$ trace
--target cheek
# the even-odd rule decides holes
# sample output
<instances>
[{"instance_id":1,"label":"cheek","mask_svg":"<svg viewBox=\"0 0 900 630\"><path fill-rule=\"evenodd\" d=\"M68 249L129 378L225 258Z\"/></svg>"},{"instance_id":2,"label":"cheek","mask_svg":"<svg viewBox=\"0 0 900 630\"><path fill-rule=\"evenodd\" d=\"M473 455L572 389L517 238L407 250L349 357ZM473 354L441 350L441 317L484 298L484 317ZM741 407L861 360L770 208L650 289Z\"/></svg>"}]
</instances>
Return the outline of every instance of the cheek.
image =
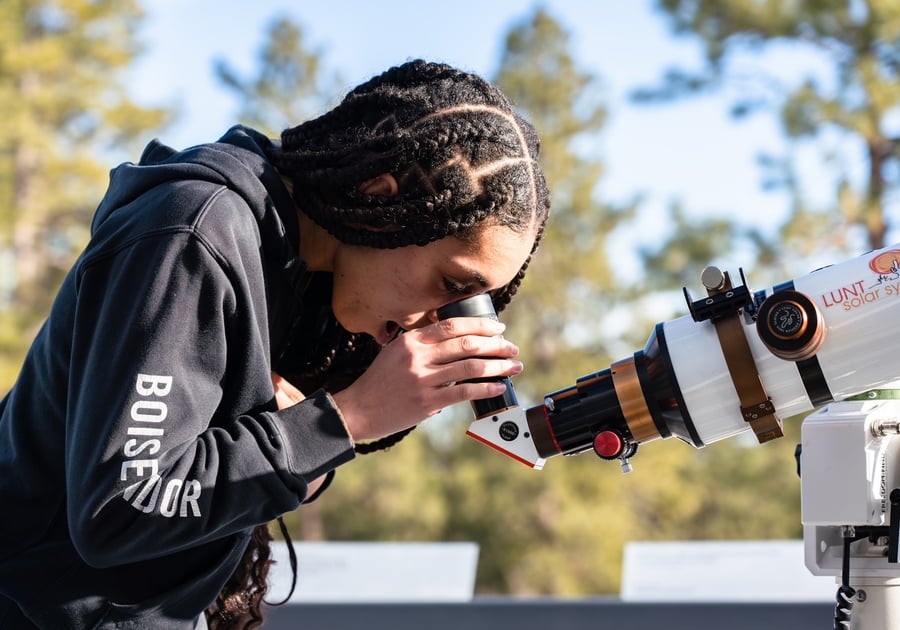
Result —
<instances>
[{"instance_id":1,"label":"cheek","mask_svg":"<svg viewBox=\"0 0 900 630\"><path fill-rule=\"evenodd\" d=\"M360 332L375 304L376 291L367 288L367 282L357 282L354 277L341 277L335 276L332 300L332 308L335 316L341 325L352 332Z\"/></svg>"},{"instance_id":2,"label":"cheek","mask_svg":"<svg viewBox=\"0 0 900 630\"><path fill-rule=\"evenodd\" d=\"M384 296L392 293L390 268L389 261L377 251L345 258L334 270L334 285L332 299L332 308L337 319L347 330L358 329L367 324L373 318L382 318L386 300Z\"/></svg>"},{"instance_id":3,"label":"cheek","mask_svg":"<svg viewBox=\"0 0 900 630\"><path fill-rule=\"evenodd\" d=\"M341 268L334 271L331 305L334 315L339 323L346 329L352 332L359 332L359 317L363 298L358 283L354 282L356 276L347 269Z\"/></svg>"},{"instance_id":4,"label":"cheek","mask_svg":"<svg viewBox=\"0 0 900 630\"><path fill-rule=\"evenodd\" d=\"M411 316L441 305L434 274L425 263L435 264L426 258L423 249L401 248L393 250L357 250L343 257L334 270L334 289L332 303L335 316L346 329L356 331L370 329L385 321L408 321Z\"/></svg>"}]
</instances>

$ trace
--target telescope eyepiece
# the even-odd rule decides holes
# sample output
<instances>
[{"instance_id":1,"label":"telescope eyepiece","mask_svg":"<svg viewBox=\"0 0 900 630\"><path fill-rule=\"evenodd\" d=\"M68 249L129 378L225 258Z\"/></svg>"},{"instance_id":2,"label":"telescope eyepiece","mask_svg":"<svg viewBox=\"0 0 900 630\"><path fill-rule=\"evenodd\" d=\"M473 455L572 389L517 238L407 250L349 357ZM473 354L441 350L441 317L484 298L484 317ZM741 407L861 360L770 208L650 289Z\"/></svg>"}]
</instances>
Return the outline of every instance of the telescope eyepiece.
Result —
<instances>
[{"instance_id":1,"label":"telescope eyepiece","mask_svg":"<svg viewBox=\"0 0 900 630\"><path fill-rule=\"evenodd\" d=\"M490 294L483 293L465 298L441 307L437 312L438 318L442 320L458 317L481 317L498 320ZM475 379L471 382L488 381L496 381L503 382L506 387L505 393L492 398L470 401L476 418L483 418L507 409L518 406L518 399L510 377L500 377L502 378Z\"/></svg>"}]
</instances>

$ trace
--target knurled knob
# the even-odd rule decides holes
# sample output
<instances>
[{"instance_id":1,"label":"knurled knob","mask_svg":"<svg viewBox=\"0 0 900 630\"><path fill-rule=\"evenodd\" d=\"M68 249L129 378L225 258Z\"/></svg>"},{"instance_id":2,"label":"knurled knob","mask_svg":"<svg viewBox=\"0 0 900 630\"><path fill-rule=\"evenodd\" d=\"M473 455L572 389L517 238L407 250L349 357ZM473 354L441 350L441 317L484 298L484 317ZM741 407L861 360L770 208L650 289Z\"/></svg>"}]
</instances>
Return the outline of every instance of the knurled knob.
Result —
<instances>
[{"instance_id":1,"label":"knurled knob","mask_svg":"<svg viewBox=\"0 0 900 630\"><path fill-rule=\"evenodd\" d=\"M595 453L600 457L604 459L615 459L624 451L624 443L620 435L614 431L609 430L605 430L600 432L594 437L593 446Z\"/></svg>"},{"instance_id":2,"label":"knurled knob","mask_svg":"<svg viewBox=\"0 0 900 630\"><path fill-rule=\"evenodd\" d=\"M791 289L778 291L771 295L760 305L757 315L757 331L762 342L774 355L786 360L797 361L808 359L816 354L824 341L826 327L823 319L815 303L805 295L797 291Z\"/></svg>"}]
</instances>

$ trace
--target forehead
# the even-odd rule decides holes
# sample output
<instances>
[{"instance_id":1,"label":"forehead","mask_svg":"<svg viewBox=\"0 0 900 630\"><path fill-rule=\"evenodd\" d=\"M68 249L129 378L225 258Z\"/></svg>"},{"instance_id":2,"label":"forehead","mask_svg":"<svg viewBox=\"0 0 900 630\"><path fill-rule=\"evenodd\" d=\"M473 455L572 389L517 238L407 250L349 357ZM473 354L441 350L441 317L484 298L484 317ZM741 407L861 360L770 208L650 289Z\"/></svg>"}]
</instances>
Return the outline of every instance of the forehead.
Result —
<instances>
[{"instance_id":1,"label":"forehead","mask_svg":"<svg viewBox=\"0 0 900 630\"><path fill-rule=\"evenodd\" d=\"M482 228L466 239L451 237L432 243L435 247L435 254L441 258L442 270L448 273L467 273L479 276L485 280L487 291L505 286L512 280L530 255L535 236L534 224L523 232L517 232L505 226L499 225L490 225Z\"/></svg>"}]
</instances>

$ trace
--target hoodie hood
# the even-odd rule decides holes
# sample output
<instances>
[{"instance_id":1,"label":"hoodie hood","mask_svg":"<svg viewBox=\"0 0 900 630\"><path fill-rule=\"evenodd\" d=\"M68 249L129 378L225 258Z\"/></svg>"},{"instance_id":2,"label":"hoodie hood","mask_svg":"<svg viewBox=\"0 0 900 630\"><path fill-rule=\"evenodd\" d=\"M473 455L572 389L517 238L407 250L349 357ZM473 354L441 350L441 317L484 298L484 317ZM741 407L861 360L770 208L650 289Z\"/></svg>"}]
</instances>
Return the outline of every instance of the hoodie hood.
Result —
<instances>
[{"instance_id":1,"label":"hoodie hood","mask_svg":"<svg viewBox=\"0 0 900 630\"><path fill-rule=\"evenodd\" d=\"M233 127L215 143L205 144L178 151L156 140L149 143L143 152L138 164L125 163L112 170L108 192L96 211L92 224L92 234L115 212L156 187L172 181L197 180L225 186L242 197L253 214L266 241L265 250L270 257L276 257L279 266L287 268L297 265L299 244L298 222L293 201L278 172L266 158L266 150L275 145L275 141L252 129L238 125ZM275 241L281 241L281 247L273 247Z\"/></svg>"}]
</instances>

